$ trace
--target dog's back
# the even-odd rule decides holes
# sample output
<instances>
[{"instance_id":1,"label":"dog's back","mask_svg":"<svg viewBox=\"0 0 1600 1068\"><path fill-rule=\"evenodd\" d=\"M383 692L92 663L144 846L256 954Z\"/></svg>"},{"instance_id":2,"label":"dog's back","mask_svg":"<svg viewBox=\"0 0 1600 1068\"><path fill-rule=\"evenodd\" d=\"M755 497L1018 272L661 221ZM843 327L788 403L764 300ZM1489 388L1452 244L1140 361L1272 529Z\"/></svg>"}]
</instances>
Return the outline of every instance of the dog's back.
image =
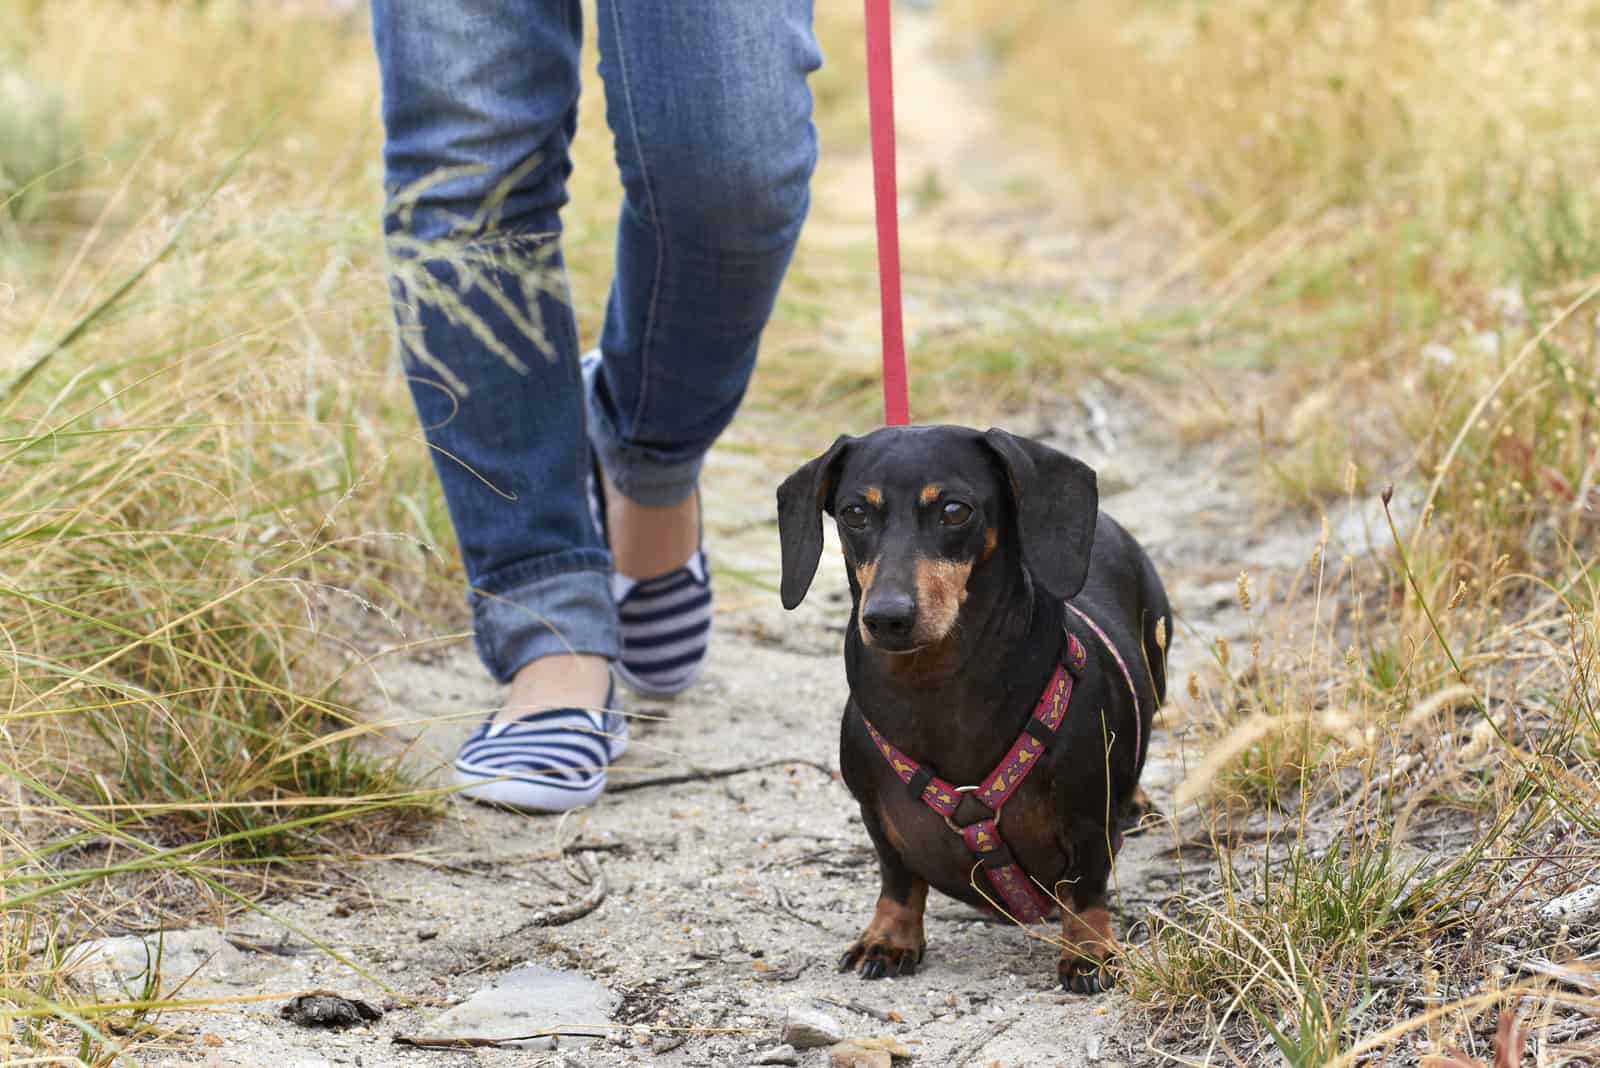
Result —
<instances>
[{"instance_id":1,"label":"dog's back","mask_svg":"<svg viewBox=\"0 0 1600 1068\"><path fill-rule=\"evenodd\" d=\"M1087 579L1082 590L1069 601L1093 617L1116 644L1139 689L1139 703L1144 737L1149 738L1154 711L1166 699L1166 652L1172 636L1171 610L1166 591L1146 551L1117 521L1102 511L1098 517Z\"/></svg>"}]
</instances>

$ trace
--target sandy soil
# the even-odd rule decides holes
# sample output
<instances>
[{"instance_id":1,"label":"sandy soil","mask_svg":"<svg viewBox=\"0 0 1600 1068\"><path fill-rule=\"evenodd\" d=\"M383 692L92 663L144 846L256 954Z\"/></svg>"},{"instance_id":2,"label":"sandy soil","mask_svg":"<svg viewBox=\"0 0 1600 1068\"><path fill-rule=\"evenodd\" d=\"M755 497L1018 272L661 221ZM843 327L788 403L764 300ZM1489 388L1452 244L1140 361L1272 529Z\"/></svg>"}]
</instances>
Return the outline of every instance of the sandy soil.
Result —
<instances>
[{"instance_id":1,"label":"sandy soil","mask_svg":"<svg viewBox=\"0 0 1600 1068\"><path fill-rule=\"evenodd\" d=\"M562 818L525 818L459 803L403 857L332 872L264 915L234 915L227 926L233 945L198 972L185 993L275 995L208 1014L169 1018L181 1032L145 1060L236 1065L746 1064L776 1044L789 1005L824 1010L852 1036L896 1036L924 1066L1153 1063L1148 1022L1119 992L1087 999L1057 989L1054 950L1017 927L987 922L954 901L930 902L928 960L915 978L865 983L833 966L870 914L877 890L876 865L853 803L837 776L837 727L845 690L839 648L849 606L837 552L830 552L802 610L783 613L775 592L735 576L777 582L773 486L816 442L790 442L778 415L749 411L709 465L705 491L713 513L709 546L720 568L715 648L704 681L672 705L635 702L634 748L612 775L618 786L677 772L769 764L728 778L614 792L592 809ZM1125 382L1102 376L1064 384L1009 425L1077 452L1100 471L1103 506L1146 543L1180 612L1171 675L1179 691L1214 635L1243 636L1235 576L1290 572L1308 556L1317 532L1311 522L1275 516L1269 530L1244 492L1250 459L1180 442ZM951 193L933 214L908 216L907 227L949 227L1036 260L1040 288L1116 286L1127 256L1086 271L1085 248L1060 221L1010 211L1001 186L1049 169L1049 160L995 151L981 95L937 60L927 15L897 14L903 176L938 170ZM622 998L613 1036L586 1047L458 1052L407 1048L393 1043L508 968L530 961L591 976ZM468 725L498 699L468 647L416 659L383 658L373 667L383 693L370 710L413 741L418 759L443 766ZM1116 870L1121 929L1177 885L1177 833L1164 827L1128 843ZM854 158L824 164L811 238L817 246L866 224L871 205L865 160ZM277 1015L287 993L326 986L390 1009L384 1019L337 1033L296 1027ZM1165 809L1183 768L1182 696L1158 731L1144 783ZM599 869L607 892L595 910L567 924L532 926L544 910L584 897ZM943 307L912 286L912 327L933 330L943 318L985 314L980 306ZM870 317L835 328L867 345L876 325ZM313 947L313 938L360 965L365 977ZM801 1065L826 1065L826 1050L809 1050ZM738 448L780 440L784 449Z\"/></svg>"}]
</instances>

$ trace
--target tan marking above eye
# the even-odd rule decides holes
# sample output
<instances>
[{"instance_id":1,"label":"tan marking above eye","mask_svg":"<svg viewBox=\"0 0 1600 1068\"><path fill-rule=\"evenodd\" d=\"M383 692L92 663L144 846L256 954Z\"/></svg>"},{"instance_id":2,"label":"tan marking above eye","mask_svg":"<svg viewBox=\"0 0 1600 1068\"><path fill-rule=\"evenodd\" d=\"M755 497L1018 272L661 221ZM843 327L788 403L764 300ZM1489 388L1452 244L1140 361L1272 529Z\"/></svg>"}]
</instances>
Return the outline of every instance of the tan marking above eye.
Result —
<instances>
[{"instance_id":1,"label":"tan marking above eye","mask_svg":"<svg viewBox=\"0 0 1600 1068\"><path fill-rule=\"evenodd\" d=\"M936 501L944 490L940 484L927 484L922 490L919 496L919 502L924 505L930 504Z\"/></svg>"},{"instance_id":2,"label":"tan marking above eye","mask_svg":"<svg viewBox=\"0 0 1600 1068\"><path fill-rule=\"evenodd\" d=\"M875 508L881 508L883 504L883 494L881 489L877 487L869 487L863 493L864 499Z\"/></svg>"},{"instance_id":3,"label":"tan marking above eye","mask_svg":"<svg viewBox=\"0 0 1600 1068\"><path fill-rule=\"evenodd\" d=\"M986 560L990 558L996 550L998 541L996 529L992 528L985 528L984 539L984 548L983 559Z\"/></svg>"}]
</instances>

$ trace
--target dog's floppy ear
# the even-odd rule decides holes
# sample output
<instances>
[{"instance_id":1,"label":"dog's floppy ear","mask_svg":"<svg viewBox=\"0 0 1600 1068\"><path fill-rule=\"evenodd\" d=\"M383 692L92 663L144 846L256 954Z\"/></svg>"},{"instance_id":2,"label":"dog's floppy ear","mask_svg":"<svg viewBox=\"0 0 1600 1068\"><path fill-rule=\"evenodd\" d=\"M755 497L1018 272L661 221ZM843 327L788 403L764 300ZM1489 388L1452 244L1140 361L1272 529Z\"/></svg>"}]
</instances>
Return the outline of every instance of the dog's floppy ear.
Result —
<instances>
[{"instance_id":1,"label":"dog's floppy ear","mask_svg":"<svg viewBox=\"0 0 1600 1068\"><path fill-rule=\"evenodd\" d=\"M782 564L781 581L781 598L785 609L794 609L804 600L819 562L823 543L821 516L829 505L839 462L852 438L842 434L825 453L805 464L787 478L777 490L777 498Z\"/></svg>"},{"instance_id":2,"label":"dog's floppy ear","mask_svg":"<svg viewBox=\"0 0 1600 1068\"><path fill-rule=\"evenodd\" d=\"M1063 600L1076 596L1086 581L1098 512L1097 480L1093 470L1080 461L1053 448L992 427L982 439L999 459L1006 473L1015 506L1023 564L1049 593Z\"/></svg>"}]
</instances>

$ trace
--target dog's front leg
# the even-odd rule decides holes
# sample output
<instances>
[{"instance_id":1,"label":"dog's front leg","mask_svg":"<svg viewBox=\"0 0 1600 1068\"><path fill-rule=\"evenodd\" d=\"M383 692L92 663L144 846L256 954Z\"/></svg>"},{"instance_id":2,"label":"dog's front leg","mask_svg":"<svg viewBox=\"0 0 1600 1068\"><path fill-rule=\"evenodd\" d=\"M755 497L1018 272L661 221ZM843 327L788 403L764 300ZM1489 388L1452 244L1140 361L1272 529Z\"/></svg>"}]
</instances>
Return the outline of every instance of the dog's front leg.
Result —
<instances>
[{"instance_id":1,"label":"dog's front leg","mask_svg":"<svg viewBox=\"0 0 1600 1068\"><path fill-rule=\"evenodd\" d=\"M1064 988L1082 994L1096 994L1114 986L1116 958L1119 951L1112 928L1112 920L1107 906L1106 891L1113 861L1111 842L1103 831L1093 837L1077 839L1072 854L1078 863L1075 880L1069 885L1064 882L1057 887L1057 895L1062 901L1062 946L1058 969L1059 980Z\"/></svg>"},{"instance_id":2,"label":"dog's front leg","mask_svg":"<svg viewBox=\"0 0 1600 1068\"><path fill-rule=\"evenodd\" d=\"M839 971L857 970L861 978L868 979L912 975L921 961L925 948L923 920L928 884L911 873L891 843L876 812L862 805L862 817L878 853L882 883L880 894L873 917L861 935L841 958Z\"/></svg>"}]
</instances>

